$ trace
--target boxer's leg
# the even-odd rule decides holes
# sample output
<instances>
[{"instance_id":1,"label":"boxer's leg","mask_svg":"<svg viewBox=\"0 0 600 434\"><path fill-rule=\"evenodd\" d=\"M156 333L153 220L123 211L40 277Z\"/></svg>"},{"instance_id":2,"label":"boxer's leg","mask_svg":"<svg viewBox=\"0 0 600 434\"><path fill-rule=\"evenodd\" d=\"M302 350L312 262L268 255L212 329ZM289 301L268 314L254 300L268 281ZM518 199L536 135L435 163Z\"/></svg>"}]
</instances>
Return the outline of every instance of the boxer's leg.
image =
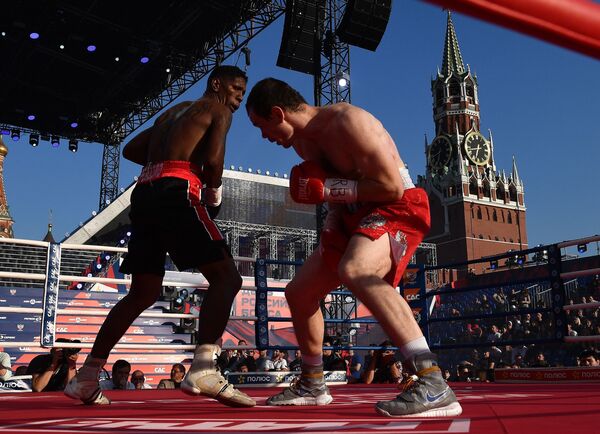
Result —
<instances>
[{"instance_id":1,"label":"boxer's leg","mask_svg":"<svg viewBox=\"0 0 600 434\"><path fill-rule=\"evenodd\" d=\"M300 377L291 386L280 393L271 397L267 401L267 405L327 405L333 400L325 383L323 374L322 353L324 326L324 322L320 307L320 300L329 292L339 286L339 278L322 259L320 251L316 249L301 268L286 288L286 297L291 312L294 329L303 358L302 371Z\"/></svg>"},{"instance_id":2,"label":"boxer's leg","mask_svg":"<svg viewBox=\"0 0 600 434\"><path fill-rule=\"evenodd\" d=\"M376 409L379 413L387 416L400 417L420 416L427 417L452 416L461 414L462 409L455 396L442 377L434 355L430 352L428 346L408 304L384 278L395 265L392 256L389 236L386 234L374 240L362 235L353 236L340 263L339 272L342 281L371 312L394 343L399 347L407 365L412 369L415 375L410 386L393 400L377 402ZM405 255L412 255L413 251L409 248Z\"/></svg>"},{"instance_id":3,"label":"boxer's leg","mask_svg":"<svg viewBox=\"0 0 600 434\"><path fill-rule=\"evenodd\" d=\"M76 376L66 385L64 393L71 398L80 399L87 404L110 404L110 400L103 395L99 387L98 376L112 349L139 315L146 309L154 304L160 294L162 282L162 276L151 274L133 274L132 283L128 294L112 308L100 329L96 338L92 349Z\"/></svg>"},{"instance_id":4,"label":"boxer's leg","mask_svg":"<svg viewBox=\"0 0 600 434\"><path fill-rule=\"evenodd\" d=\"M192 395L202 395L211 397L226 405L234 407L250 407L257 404L251 397L236 389L216 370L216 360L222 349L214 343L222 336L229 318L232 303L242 284L242 280L232 259L228 257L220 261L198 267L209 283L209 288L201 306L198 330L198 345L195 350L193 363L181 384L181 389L186 393Z\"/></svg>"}]
</instances>

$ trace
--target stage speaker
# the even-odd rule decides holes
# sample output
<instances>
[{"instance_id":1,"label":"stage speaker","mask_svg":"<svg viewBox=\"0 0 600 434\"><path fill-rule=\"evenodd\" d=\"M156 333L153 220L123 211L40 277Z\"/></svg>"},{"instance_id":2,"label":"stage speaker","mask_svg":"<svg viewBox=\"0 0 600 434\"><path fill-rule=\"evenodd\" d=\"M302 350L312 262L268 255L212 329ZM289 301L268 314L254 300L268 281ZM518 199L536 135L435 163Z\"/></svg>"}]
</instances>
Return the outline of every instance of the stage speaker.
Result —
<instances>
[{"instance_id":1,"label":"stage speaker","mask_svg":"<svg viewBox=\"0 0 600 434\"><path fill-rule=\"evenodd\" d=\"M391 0L349 0L340 23L337 28L336 33L340 41L359 47L374 51L376 50L386 29L389 19L391 11Z\"/></svg>"},{"instance_id":2,"label":"stage speaker","mask_svg":"<svg viewBox=\"0 0 600 434\"><path fill-rule=\"evenodd\" d=\"M318 72L319 65L320 47L317 33L319 20L318 15L319 8L317 4L320 0L286 0L285 20L279 53L277 61L277 66L309 74L314 74Z\"/></svg>"}]
</instances>

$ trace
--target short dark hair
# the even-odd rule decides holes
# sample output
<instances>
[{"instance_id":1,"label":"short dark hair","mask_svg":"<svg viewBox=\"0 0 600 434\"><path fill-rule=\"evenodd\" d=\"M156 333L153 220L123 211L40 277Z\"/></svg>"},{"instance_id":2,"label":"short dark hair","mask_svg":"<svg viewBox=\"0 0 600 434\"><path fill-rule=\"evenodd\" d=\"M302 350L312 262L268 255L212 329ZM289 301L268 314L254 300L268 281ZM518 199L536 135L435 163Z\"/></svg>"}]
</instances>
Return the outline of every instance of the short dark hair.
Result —
<instances>
[{"instance_id":1,"label":"short dark hair","mask_svg":"<svg viewBox=\"0 0 600 434\"><path fill-rule=\"evenodd\" d=\"M593 349L586 349L581 352L578 357L580 359L584 359L590 357L592 357L598 360L600 359L599 355L597 351Z\"/></svg>"},{"instance_id":2,"label":"short dark hair","mask_svg":"<svg viewBox=\"0 0 600 434\"><path fill-rule=\"evenodd\" d=\"M213 79L220 78L232 79L239 78L243 78L247 83L248 78L245 72L236 66L228 65L224 65L215 67L208 78L207 85L207 89L210 89L210 86Z\"/></svg>"},{"instance_id":3,"label":"short dark hair","mask_svg":"<svg viewBox=\"0 0 600 434\"><path fill-rule=\"evenodd\" d=\"M252 110L254 113L263 118L269 118L271 110L273 106L279 106L289 111L298 111L301 104L307 103L302 95L284 81L270 77L262 80L255 84L249 94L246 104L247 111Z\"/></svg>"},{"instance_id":4,"label":"short dark hair","mask_svg":"<svg viewBox=\"0 0 600 434\"><path fill-rule=\"evenodd\" d=\"M129 362L123 359L118 359L120 360L115 361L112 367L112 371L113 373L120 369L125 367L129 369L131 369L131 366Z\"/></svg>"}]
</instances>

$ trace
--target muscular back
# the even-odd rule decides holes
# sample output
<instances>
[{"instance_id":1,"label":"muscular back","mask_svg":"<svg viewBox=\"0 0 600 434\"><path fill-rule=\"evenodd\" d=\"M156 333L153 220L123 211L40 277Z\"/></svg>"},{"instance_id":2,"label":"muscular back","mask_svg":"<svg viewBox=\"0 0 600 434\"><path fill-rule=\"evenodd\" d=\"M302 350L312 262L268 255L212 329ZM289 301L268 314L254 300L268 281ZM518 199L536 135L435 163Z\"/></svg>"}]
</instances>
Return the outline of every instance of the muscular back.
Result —
<instances>
[{"instance_id":1,"label":"muscular back","mask_svg":"<svg viewBox=\"0 0 600 434\"><path fill-rule=\"evenodd\" d=\"M214 128L213 124L225 123L229 124L231 120L231 112L214 100L207 98L203 98L194 102L183 102L168 110L156 120L149 142L147 156L149 162L157 162L167 160L189 161L201 166L206 162L208 153L212 150L209 143L212 134L218 133L218 128Z\"/></svg>"},{"instance_id":2,"label":"muscular back","mask_svg":"<svg viewBox=\"0 0 600 434\"><path fill-rule=\"evenodd\" d=\"M169 109L158 118L153 126L139 134L124 147L123 152L124 157L141 165L170 160L189 161L202 168L204 174L203 179L209 186L214 183L220 185L225 149L225 139L231 123L232 115L230 110L216 99L208 97L204 97L194 102L183 102Z\"/></svg>"}]
</instances>

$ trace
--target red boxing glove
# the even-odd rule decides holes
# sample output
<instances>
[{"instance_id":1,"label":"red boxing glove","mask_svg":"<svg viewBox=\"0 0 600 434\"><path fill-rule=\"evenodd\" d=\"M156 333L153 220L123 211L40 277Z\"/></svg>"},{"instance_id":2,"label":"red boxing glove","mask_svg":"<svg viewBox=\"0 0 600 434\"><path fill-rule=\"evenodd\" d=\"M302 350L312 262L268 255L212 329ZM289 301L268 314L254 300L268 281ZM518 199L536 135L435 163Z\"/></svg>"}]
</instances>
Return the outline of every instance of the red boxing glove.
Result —
<instances>
[{"instance_id":1,"label":"red boxing glove","mask_svg":"<svg viewBox=\"0 0 600 434\"><path fill-rule=\"evenodd\" d=\"M293 167L290 174L290 193L293 200L299 203L312 204L316 204L324 202L341 203L352 203L357 201L357 181L337 178L328 178L326 173L317 162L310 161L306 161Z\"/></svg>"}]
</instances>

